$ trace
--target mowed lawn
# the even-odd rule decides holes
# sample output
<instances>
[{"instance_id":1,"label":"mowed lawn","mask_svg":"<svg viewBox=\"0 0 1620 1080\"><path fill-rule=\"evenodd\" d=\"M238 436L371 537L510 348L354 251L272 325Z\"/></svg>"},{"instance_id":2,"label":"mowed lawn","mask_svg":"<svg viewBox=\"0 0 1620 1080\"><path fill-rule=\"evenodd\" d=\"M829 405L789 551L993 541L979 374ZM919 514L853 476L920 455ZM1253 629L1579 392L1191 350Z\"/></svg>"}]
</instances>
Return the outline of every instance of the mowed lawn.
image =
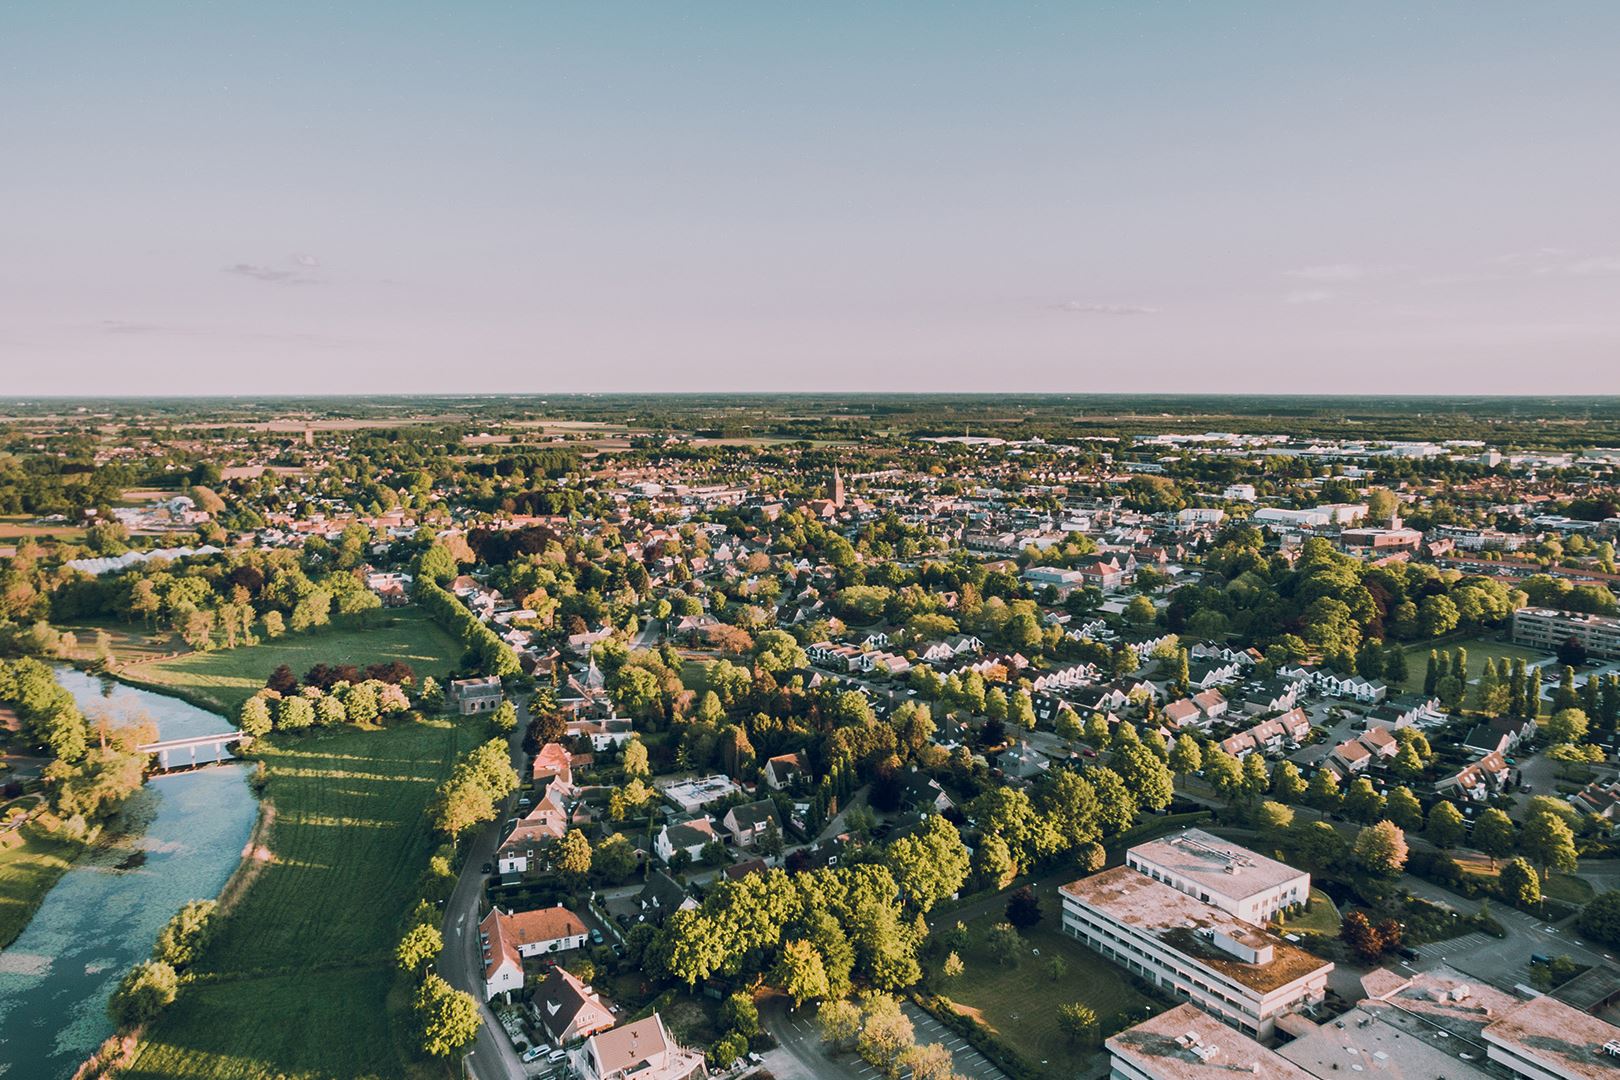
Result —
<instances>
[{"instance_id":1,"label":"mowed lawn","mask_svg":"<svg viewBox=\"0 0 1620 1080\"><path fill-rule=\"evenodd\" d=\"M1431 648L1438 652L1450 652L1454 655L1459 648L1466 649L1468 656L1468 675L1470 684L1480 678L1488 660L1496 660L1499 665L1502 660L1524 659L1527 664L1548 658L1548 653L1498 640L1482 638L1469 638L1449 642L1435 646L1425 645L1410 646L1407 650L1408 676L1402 688L1407 691L1421 691L1425 680L1428 656Z\"/></svg>"},{"instance_id":2,"label":"mowed lawn","mask_svg":"<svg viewBox=\"0 0 1620 1080\"><path fill-rule=\"evenodd\" d=\"M409 608L377 615L373 627L333 626L311 632L293 633L252 646L195 653L121 669L119 675L133 683L175 691L198 704L215 709L234 719L244 701L264 686L267 678L279 666L286 663L299 678L317 663L365 666L399 660L411 665L419 679L430 673L441 680L461 654L460 646L422 612Z\"/></svg>"},{"instance_id":3,"label":"mowed lawn","mask_svg":"<svg viewBox=\"0 0 1620 1080\"><path fill-rule=\"evenodd\" d=\"M426 805L458 756L488 736L484 725L435 720L404 723L381 730L343 730L300 738L273 737L260 745L269 775L265 795L274 813L265 843L271 854L236 903L199 965L197 978L150 1030L131 1069L121 1075L136 1078L298 1078L302 1080L405 1076L414 1072L396 1048L408 1042L404 1017L390 1014L388 998L394 982L393 950L435 841L425 820Z\"/></svg>"},{"instance_id":4,"label":"mowed lawn","mask_svg":"<svg viewBox=\"0 0 1620 1080\"><path fill-rule=\"evenodd\" d=\"M1115 1028L1114 1017L1140 1019L1145 1008L1158 1008L1130 984L1124 972L1061 931L1061 916L1054 889L1041 891L1044 918L1036 927L1021 932L1027 947L1017 967L1003 966L984 952L984 932L1005 916L998 910L967 922L971 943L961 956L966 970L957 980L939 978L934 984L961 1009L996 1030L1036 1071L1055 1079L1076 1076L1074 1065L1078 1052L1058 1026L1057 1006L1080 1000L1094 1009L1105 1031ZM1053 956L1061 957L1067 968L1061 978L1054 980L1046 967Z\"/></svg>"}]
</instances>

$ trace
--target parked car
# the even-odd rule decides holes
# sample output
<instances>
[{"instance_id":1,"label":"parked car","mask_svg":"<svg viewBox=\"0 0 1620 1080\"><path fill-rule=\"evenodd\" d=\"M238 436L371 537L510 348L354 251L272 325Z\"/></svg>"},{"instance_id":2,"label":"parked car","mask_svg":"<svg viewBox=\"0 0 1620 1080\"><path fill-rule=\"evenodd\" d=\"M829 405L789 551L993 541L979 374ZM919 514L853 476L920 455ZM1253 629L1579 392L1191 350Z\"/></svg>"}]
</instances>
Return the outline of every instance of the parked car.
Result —
<instances>
[{"instance_id":1,"label":"parked car","mask_svg":"<svg viewBox=\"0 0 1620 1080\"><path fill-rule=\"evenodd\" d=\"M492 863L486 862L481 866L481 873L485 875L493 874L494 870L494 867Z\"/></svg>"},{"instance_id":2,"label":"parked car","mask_svg":"<svg viewBox=\"0 0 1620 1080\"><path fill-rule=\"evenodd\" d=\"M521 1056L521 1061L526 1064L537 1060L548 1053L545 1047L541 1046L535 1046L525 1051Z\"/></svg>"},{"instance_id":3,"label":"parked car","mask_svg":"<svg viewBox=\"0 0 1620 1080\"><path fill-rule=\"evenodd\" d=\"M593 945L599 945L603 944L604 938L599 928L592 928L590 932L590 939Z\"/></svg>"}]
</instances>

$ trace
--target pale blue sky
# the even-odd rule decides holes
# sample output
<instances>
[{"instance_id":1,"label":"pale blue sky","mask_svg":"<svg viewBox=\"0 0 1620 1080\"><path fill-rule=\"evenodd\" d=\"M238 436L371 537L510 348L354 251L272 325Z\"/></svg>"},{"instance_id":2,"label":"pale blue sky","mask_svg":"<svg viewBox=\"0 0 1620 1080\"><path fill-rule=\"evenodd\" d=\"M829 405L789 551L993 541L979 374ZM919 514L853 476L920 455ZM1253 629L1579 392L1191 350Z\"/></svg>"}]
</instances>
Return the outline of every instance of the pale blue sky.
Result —
<instances>
[{"instance_id":1,"label":"pale blue sky","mask_svg":"<svg viewBox=\"0 0 1620 1080\"><path fill-rule=\"evenodd\" d=\"M1620 3L1028 3L975 4L97 3L4 5L0 17L0 393L912 389L1037 391L1620 392Z\"/></svg>"}]
</instances>

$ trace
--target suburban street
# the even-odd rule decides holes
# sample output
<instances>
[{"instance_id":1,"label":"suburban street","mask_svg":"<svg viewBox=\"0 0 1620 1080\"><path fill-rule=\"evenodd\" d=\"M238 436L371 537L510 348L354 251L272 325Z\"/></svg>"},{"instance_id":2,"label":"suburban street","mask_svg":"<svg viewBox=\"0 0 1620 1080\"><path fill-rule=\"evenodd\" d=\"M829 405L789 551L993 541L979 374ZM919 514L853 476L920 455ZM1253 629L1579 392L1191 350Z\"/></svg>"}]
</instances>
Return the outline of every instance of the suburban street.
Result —
<instances>
[{"instance_id":1,"label":"suburban street","mask_svg":"<svg viewBox=\"0 0 1620 1080\"><path fill-rule=\"evenodd\" d=\"M473 1047L466 1053L466 1067L475 1080L525 1080L528 1072L492 1010L484 1003L481 951L478 928L484 879L481 867L492 860L506 815L504 811L480 829L470 844L457 885L446 904L443 927L444 949L440 959L440 974L455 988L472 994L479 1001L483 1022ZM521 722L509 739L513 765L520 770L523 763L522 736L526 723L528 702L524 699L514 699Z\"/></svg>"}]
</instances>

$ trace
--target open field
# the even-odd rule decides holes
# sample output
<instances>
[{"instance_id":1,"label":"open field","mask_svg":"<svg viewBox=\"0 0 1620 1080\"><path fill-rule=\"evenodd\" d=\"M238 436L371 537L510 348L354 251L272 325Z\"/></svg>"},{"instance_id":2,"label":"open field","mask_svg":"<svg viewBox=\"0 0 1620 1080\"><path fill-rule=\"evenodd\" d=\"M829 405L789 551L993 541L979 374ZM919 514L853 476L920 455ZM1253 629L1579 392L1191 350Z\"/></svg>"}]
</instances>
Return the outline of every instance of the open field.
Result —
<instances>
[{"instance_id":1,"label":"open field","mask_svg":"<svg viewBox=\"0 0 1620 1080\"><path fill-rule=\"evenodd\" d=\"M40 538L53 537L65 540L82 541L85 535L83 528L64 523L48 524L35 524L35 518L29 515L0 515L0 540L12 541L26 537Z\"/></svg>"},{"instance_id":2,"label":"open field","mask_svg":"<svg viewBox=\"0 0 1620 1080\"><path fill-rule=\"evenodd\" d=\"M395 977L392 952L417 892L415 887L436 842L425 821L425 806L457 757L485 737L484 727L436 720L406 723L382 730L343 730L308 738L275 738L260 744L269 779L265 794L273 815L264 844L273 856L259 866L198 966L197 978L150 1030L127 1077L239 1078L276 1076L334 1078L408 1076L413 1066L400 1056L405 1018L390 1011L389 1000Z\"/></svg>"},{"instance_id":3,"label":"open field","mask_svg":"<svg viewBox=\"0 0 1620 1080\"><path fill-rule=\"evenodd\" d=\"M286 663L299 677L316 663L366 665L397 660L410 664L420 678L428 673L442 679L461 652L457 643L420 611L408 608L376 616L375 625L368 628L335 625L318 631L294 634L237 649L187 654L175 658L120 668L118 676L134 684L168 691L234 718L245 700L262 687L274 668Z\"/></svg>"},{"instance_id":4,"label":"open field","mask_svg":"<svg viewBox=\"0 0 1620 1080\"><path fill-rule=\"evenodd\" d=\"M1153 1007L1153 1002L1133 988L1124 971L1061 932L1061 913L1055 889L1039 889L1044 915L1040 925L1021 932L1028 948L1017 967L1004 967L986 953L983 943L985 932L1004 917L999 908L967 922L971 943L962 954L965 973L955 980L939 979L935 985L963 1011L991 1027L1035 1069L1053 1078L1073 1076L1076 1051L1058 1026L1057 1005L1082 1000L1095 1011L1105 1031L1115 1028L1114 1017L1141 1017L1143 1009ZM1054 956L1061 957L1067 969L1061 979L1053 980L1045 967Z\"/></svg>"},{"instance_id":5,"label":"open field","mask_svg":"<svg viewBox=\"0 0 1620 1080\"><path fill-rule=\"evenodd\" d=\"M46 894L68 868L78 851L78 846L70 842L53 840L28 831L7 829L0 833L0 949L9 946L26 926Z\"/></svg>"},{"instance_id":6,"label":"open field","mask_svg":"<svg viewBox=\"0 0 1620 1080\"><path fill-rule=\"evenodd\" d=\"M1482 675L1487 660L1523 659L1528 663L1547 658L1547 653L1495 639L1494 635L1486 638L1477 637L1454 640L1437 646L1424 644L1407 648L1408 677L1401 687L1406 691L1421 691L1424 683L1428 655L1432 647L1442 652L1449 651L1454 654L1458 648L1466 648L1468 655L1468 675L1471 683Z\"/></svg>"}]
</instances>

